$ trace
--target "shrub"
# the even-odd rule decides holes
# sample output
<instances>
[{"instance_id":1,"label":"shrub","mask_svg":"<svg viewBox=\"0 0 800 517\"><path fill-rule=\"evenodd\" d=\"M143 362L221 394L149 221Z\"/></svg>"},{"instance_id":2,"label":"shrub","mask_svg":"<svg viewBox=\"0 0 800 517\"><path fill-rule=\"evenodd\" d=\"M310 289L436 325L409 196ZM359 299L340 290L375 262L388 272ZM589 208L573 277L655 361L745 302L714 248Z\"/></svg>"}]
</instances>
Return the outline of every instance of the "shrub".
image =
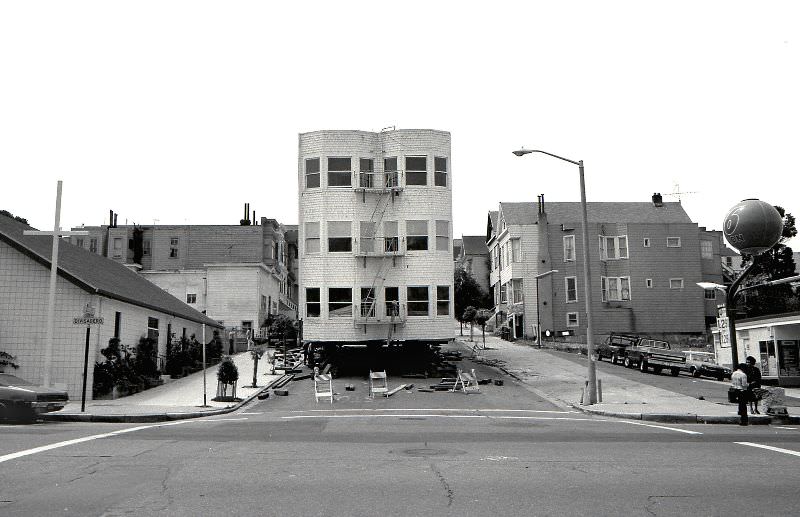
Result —
<instances>
[{"instance_id":1,"label":"shrub","mask_svg":"<svg viewBox=\"0 0 800 517\"><path fill-rule=\"evenodd\" d=\"M16 358L7 353L3 351L0 351L0 371L3 371L4 367L9 366L15 369L19 369L19 365L15 362Z\"/></svg>"},{"instance_id":2,"label":"shrub","mask_svg":"<svg viewBox=\"0 0 800 517\"><path fill-rule=\"evenodd\" d=\"M238 369L230 358L226 358L220 363L217 374L218 381L223 384L234 384L238 379Z\"/></svg>"}]
</instances>

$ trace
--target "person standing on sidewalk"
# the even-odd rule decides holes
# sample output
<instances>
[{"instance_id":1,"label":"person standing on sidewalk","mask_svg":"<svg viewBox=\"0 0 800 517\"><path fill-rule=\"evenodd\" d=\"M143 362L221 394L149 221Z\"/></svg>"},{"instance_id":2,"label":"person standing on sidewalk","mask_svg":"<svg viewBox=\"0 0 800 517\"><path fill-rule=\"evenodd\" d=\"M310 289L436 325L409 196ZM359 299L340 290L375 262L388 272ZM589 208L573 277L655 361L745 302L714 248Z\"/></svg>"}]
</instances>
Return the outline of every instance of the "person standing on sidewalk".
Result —
<instances>
[{"instance_id":1,"label":"person standing on sidewalk","mask_svg":"<svg viewBox=\"0 0 800 517\"><path fill-rule=\"evenodd\" d=\"M756 365L756 360L753 356L749 356L746 358L747 368L746 372L748 380L748 400L751 414L760 414L758 408L758 404L761 394L761 374L760 370Z\"/></svg>"},{"instance_id":2,"label":"person standing on sidewalk","mask_svg":"<svg viewBox=\"0 0 800 517\"><path fill-rule=\"evenodd\" d=\"M732 389L736 390L738 403L738 413L740 417L740 425L744 426L748 425L748 390L747 365L741 362L731 376L731 383Z\"/></svg>"}]
</instances>

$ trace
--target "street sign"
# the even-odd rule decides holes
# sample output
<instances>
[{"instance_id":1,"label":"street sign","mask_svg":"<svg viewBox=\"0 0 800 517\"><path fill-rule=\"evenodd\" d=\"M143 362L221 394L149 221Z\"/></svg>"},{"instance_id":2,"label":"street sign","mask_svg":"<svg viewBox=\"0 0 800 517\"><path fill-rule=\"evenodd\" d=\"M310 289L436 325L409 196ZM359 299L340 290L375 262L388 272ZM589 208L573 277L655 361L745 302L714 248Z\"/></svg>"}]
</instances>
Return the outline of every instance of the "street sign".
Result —
<instances>
[{"instance_id":1,"label":"street sign","mask_svg":"<svg viewBox=\"0 0 800 517\"><path fill-rule=\"evenodd\" d=\"M100 317L77 317L73 319L73 325L92 325L94 324L99 325L104 325L104 318Z\"/></svg>"},{"instance_id":2,"label":"street sign","mask_svg":"<svg viewBox=\"0 0 800 517\"><path fill-rule=\"evenodd\" d=\"M729 319L726 317L717 317L717 326L719 330L719 339L721 348L729 348L731 345L730 340L730 336Z\"/></svg>"}]
</instances>

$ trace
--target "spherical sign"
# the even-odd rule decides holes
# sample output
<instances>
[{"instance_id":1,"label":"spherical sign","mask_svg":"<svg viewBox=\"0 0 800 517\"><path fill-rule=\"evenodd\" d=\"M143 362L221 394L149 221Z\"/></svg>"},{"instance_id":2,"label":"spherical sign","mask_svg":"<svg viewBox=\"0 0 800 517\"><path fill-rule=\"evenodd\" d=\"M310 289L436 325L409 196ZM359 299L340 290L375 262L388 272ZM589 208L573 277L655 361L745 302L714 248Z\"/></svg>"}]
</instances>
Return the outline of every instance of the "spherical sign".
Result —
<instances>
[{"instance_id":1,"label":"spherical sign","mask_svg":"<svg viewBox=\"0 0 800 517\"><path fill-rule=\"evenodd\" d=\"M771 204L755 199L748 199L740 202L731 209L726 216L723 226L723 232L729 244L744 254L758 255L771 248L780 240L783 229L783 221L779 212Z\"/></svg>"}]
</instances>

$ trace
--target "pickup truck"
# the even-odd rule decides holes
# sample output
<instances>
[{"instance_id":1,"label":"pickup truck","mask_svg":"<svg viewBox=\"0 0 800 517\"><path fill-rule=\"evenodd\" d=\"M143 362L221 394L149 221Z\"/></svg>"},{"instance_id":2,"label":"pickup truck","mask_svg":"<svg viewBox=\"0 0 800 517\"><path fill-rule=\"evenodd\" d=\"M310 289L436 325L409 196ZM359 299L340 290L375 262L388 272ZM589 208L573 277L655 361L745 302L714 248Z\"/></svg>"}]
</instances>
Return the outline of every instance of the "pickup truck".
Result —
<instances>
[{"instance_id":1,"label":"pickup truck","mask_svg":"<svg viewBox=\"0 0 800 517\"><path fill-rule=\"evenodd\" d=\"M681 370L685 367L686 357L681 351L676 351L671 349L670 344L665 341L657 340L646 338L640 338L635 345L627 347L625 357L623 361L624 366L629 368L638 367L641 372L648 372L651 367L653 371L656 375L664 369L669 369L672 376L678 376Z\"/></svg>"},{"instance_id":2,"label":"pickup truck","mask_svg":"<svg viewBox=\"0 0 800 517\"><path fill-rule=\"evenodd\" d=\"M636 345L641 338L635 335L612 333L608 337L604 342L599 345L596 350L598 360L608 359L613 364L617 364L623 361L628 347Z\"/></svg>"}]
</instances>

